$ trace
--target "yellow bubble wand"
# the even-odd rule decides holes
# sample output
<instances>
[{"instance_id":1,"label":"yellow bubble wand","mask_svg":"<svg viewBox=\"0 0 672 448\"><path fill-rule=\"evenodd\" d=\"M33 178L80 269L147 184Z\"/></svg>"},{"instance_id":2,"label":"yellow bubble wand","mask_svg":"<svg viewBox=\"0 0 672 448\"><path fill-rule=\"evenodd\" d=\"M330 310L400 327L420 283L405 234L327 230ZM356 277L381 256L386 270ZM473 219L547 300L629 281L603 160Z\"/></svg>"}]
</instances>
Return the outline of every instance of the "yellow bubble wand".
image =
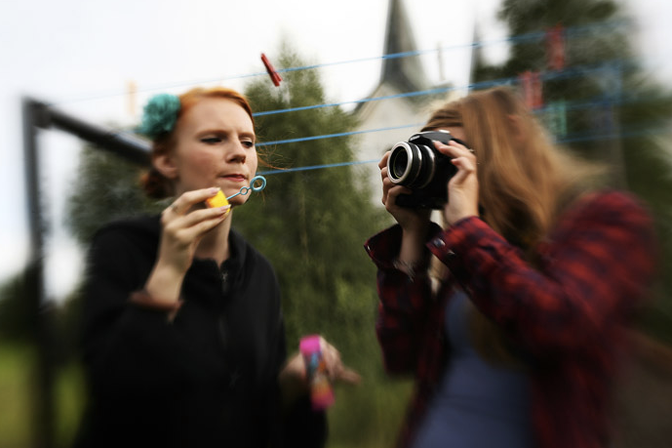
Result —
<instances>
[{"instance_id":1,"label":"yellow bubble wand","mask_svg":"<svg viewBox=\"0 0 672 448\"><path fill-rule=\"evenodd\" d=\"M265 188L267 181L263 176L259 175L251 179L250 186L244 186L240 188L240 191L226 198L221 190L214 196L210 198L206 199L206 204L211 208L223 207L229 204L229 200L234 197L238 195L244 195L248 194L250 190L256 192L260 192Z\"/></svg>"}]
</instances>

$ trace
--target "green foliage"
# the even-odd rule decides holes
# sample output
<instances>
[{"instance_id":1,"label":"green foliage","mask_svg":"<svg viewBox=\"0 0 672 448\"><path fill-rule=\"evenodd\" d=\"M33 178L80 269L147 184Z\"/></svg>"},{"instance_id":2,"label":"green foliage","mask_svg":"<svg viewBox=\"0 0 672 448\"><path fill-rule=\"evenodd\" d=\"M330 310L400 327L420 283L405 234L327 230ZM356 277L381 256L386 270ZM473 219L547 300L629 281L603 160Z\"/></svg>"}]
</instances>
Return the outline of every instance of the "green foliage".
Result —
<instances>
[{"instance_id":1,"label":"green foliage","mask_svg":"<svg viewBox=\"0 0 672 448\"><path fill-rule=\"evenodd\" d=\"M38 314L35 295L38 291L33 287L36 282L36 269L35 265L29 265L23 272L8 280L0 286L0 341L5 343L20 344L36 344L45 343L49 344L49 354L51 361L57 364L62 362L71 356L76 339L79 326L77 304L78 290L71 297L63 306L57 306L52 302L47 305L40 306Z\"/></svg>"},{"instance_id":2,"label":"green foliage","mask_svg":"<svg viewBox=\"0 0 672 448\"><path fill-rule=\"evenodd\" d=\"M275 266L280 281L290 351L297 349L299 338L305 334L320 333L339 349L346 364L356 369L364 377L362 387L338 387L336 403L330 412L330 445L335 446L391 446L408 396L408 383L385 380L374 330L377 299L375 288L375 269L362 247L365 239L383 227L383 210L373 206L361 173L352 166L266 174L268 184L261 197L252 197L246 205L236 210L234 224ZM356 124L355 118L336 107L330 107L257 117L257 132L261 142L344 133L353 130ZM315 105L327 102L318 73L315 69L287 72L280 87L276 88L266 78L250 83L245 90L255 111L269 111ZM338 137L277 145L265 151L264 158L273 168L286 169L353 161L353 137ZM307 65L285 47L279 59L280 68Z\"/></svg>"},{"instance_id":3,"label":"green foliage","mask_svg":"<svg viewBox=\"0 0 672 448\"><path fill-rule=\"evenodd\" d=\"M138 166L99 148L87 146L82 153L78 170L79 174L67 203L67 217L66 225L81 244L87 246L96 230L106 223L116 219L132 216L142 213L157 213L166 206L160 202L148 200L139 186L139 178L146 168Z\"/></svg>"},{"instance_id":4,"label":"green foliage","mask_svg":"<svg viewBox=\"0 0 672 448\"><path fill-rule=\"evenodd\" d=\"M34 307L29 294L29 290L28 285L35 282L35 269L27 267L24 271L9 279L5 283L0 286L0 340L4 341L19 342L26 343L32 340L36 331L37 325L37 317L34 313Z\"/></svg>"},{"instance_id":5,"label":"green foliage","mask_svg":"<svg viewBox=\"0 0 672 448\"><path fill-rule=\"evenodd\" d=\"M556 133L556 138L579 155L608 164L613 169L612 185L630 190L645 202L653 214L661 244L661 270L653 301L643 319L644 328L658 337L672 342L672 214L672 205L669 193L672 189L672 173L669 124L672 119L672 91L662 87L640 68L631 41L633 33L618 4L611 0L504 0L498 17L508 25L511 36L533 36L559 24L572 30L565 36L565 76L549 76L542 86L545 106L564 103L566 110L566 134ZM512 46L509 60L501 66L486 66L481 59L475 72L475 82L515 77L527 70L553 75L547 68L546 44L543 38L518 40ZM540 115L550 124L558 113L548 109Z\"/></svg>"},{"instance_id":6,"label":"green foliage","mask_svg":"<svg viewBox=\"0 0 672 448\"><path fill-rule=\"evenodd\" d=\"M341 322L357 320L345 312L362 305L346 305L350 300L358 304L369 302L367 313L373 315L372 281L374 274L373 267L363 249L363 242L375 229L381 217L368 200L370 196L357 180L356 170L350 167L335 168L267 174L268 184L262 198L255 198L236 212L234 225L242 230L254 245L269 257L277 269L285 299L285 311L289 319L296 311L301 311L300 328L289 327L295 342L299 332L321 331L328 320L338 327ZM274 141L288 138L307 137L351 131L355 124L354 119L338 107L263 116L257 121L262 141ZM326 100L316 71L305 70L287 73L279 92L264 79L250 84L246 91L256 111L284 109L319 104ZM281 168L303 167L353 161L350 137L340 137L279 145L265 156L271 165ZM280 60L283 67L301 65L299 58L285 50Z\"/></svg>"}]
</instances>

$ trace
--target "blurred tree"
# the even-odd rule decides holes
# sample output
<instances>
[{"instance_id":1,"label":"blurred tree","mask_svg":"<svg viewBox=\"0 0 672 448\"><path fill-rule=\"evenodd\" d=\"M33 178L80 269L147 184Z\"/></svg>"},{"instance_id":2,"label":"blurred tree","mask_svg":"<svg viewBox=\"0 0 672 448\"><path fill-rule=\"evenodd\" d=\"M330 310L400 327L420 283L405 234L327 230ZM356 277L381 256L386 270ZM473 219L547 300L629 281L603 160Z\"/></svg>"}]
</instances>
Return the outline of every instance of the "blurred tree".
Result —
<instances>
[{"instance_id":1,"label":"blurred tree","mask_svg":"<svg viewBox=\"0 0 672 448\"><path fill-rule=\"evenodd\" d=\"M500 66L487 65L478 54L473 75L474 82L516 78L526 73L537 73L541 82L539 89L541 104L537 104L537 112L560 143L586 158L606 163L612 169L611 185L631 190L647 203L655 217L662 250L660 280L655 289L655 299L643 317L645 331L672 343L672 206L669 193L672 189L672 172L670 147L672 114L672 93L660 86L652 76L641 68L632 46L633 29L619 3L611 0L504 0L498 17L507 24L512 36L518 37L512 42L509 59Z\"/></svg>"},{"instance_id":2,"label":"blurred tree","mask_svg":"<svg viewBox=\"0 0 672 448\"><path fill-rule=\"evenodd\" d=\"M24 343L31 342L36 331L37 323L37 317L33 315L29 300L27 298L27 292L26 285L30 280L31 270L25 268L25 271L10 278L0 286L0 340L10 342L17 342Z\"/></svg>"},{"instance_id":3,"label":"blurred tree","mask_svg":"<svg viewBox=\"0 0 672 448\"><path fill-rule=\"evenodd\" d=\"M81 245L86 246L97 229L107 222L117 218L147 212L156 212L161 209L162 204L148 200L137 186L142 168L104 151L87 145L83 151L78 171L79 175L72 189L72 193L67 202L66 225ZM36 331L37 317L32 315L26 295L26 285L34 281L35 270L29 267L0 286L0 338L10 341L27 342ZM68 334L66 340L70 341L74 337L70 333L75 322L71 316L57 316L63 323ZM69 310L71 301L76 299L79 292L75 291L66 302L63 310ZM49 311L59 313L61 309Z\"/></svg>"},{"instance_id":4,"label":"blurred tree","mask_svg":"<svg viewBox=\"0 0 672 448\"><path fill-rule=\"evenodd\" d=\"M105 224L114 220L144 213L158 213L166 206L165 202L148 199L140 187L139 180L146 167L138 166L107 151L92 145L87 145L83 148L78 169L78 174L66 204L65 225L81 247L86 249L96 231ZM56 323L60 337L63 342L65 356L72 355L77 343L79 327L81 286L73 291L56 313Z\"/></svg>"},{"instance_id":5,"label":"blurred tree","mask_svg":"<svg viewBox=\"0 0 672 448\"><path fill-rule=\"evenodd\" d=\"M362 169L348 166L281 172L285 169L333 164L353 161L354 136L345 136L260 147L264 160L274 168L267 174L268 186L261 197L256 197L236 211L235 226L263 253L267 255L277 270L283 296L283 307L286 319L289 350L297 350L300 336L319 332L338 347L346 363L353 366L363 375L367 384L365 388L338 390L336 404L330 413L331 431L330 444L362 447L368 443L385 447L396 434L388 429L395 426L405 404L405 384L388 385L383 373L380 355L374 332L376 299L375 269L362 247L366 238L382 228L386 213L372 205ZM355 117L336 106L277 114L261 115L256 118L260 142L346 133L355 129ZM284 81L276 88L266 77L248 84L245 92L256 111L273 111L327 103L318 72L314 70L283 72ZM278 59L278 67L294 67L307 65L284 44ZM391 397L381 398L387 393L392 393Z\"/></svg>"},{"instance_id":6,"label":"blurred tree","mask_svg":"<svg viewBox=\"0 0 672 448\"><path fill-rule=\"evenodd\" d=\"M99 148L87 144L82 153L78 170L78 175L67 203L66 225L78 242L86 247L89 243L96 230L106 223L119 218L132 216L142 213L157 213L166 206L162 201L149 200L139 186L140 177L145 168L134 164Z\"/></svg>"},{"instance_id":7,"label":"blurred tree","mask_svg":"<svg viewBox=\"0 0 672 448\"><path fill-rule=\"evenodd\" d=\"M344 322L334 322L334 318L350 320L363 318L362 313L370 315L374 306L372 283L375 272L363 249L363 241L378 228L383 215L370 204L370 194L363 189L355 167L348 166L281 173L282 168L307 167L353 161L352 136L277 145L266 151L267 163L281 170L267 175L268 186L262 198L255 198L236 212L236 224L262 253L267 254L279 271L285 302L285 312L290 316L300 309L301 322L288 325L289 335L296 342L300 334L312 331L321 331L328 319L337 327ZM337 107L331 107L257 117L258 132L262 142L349 132L355 127L354 118ZM326 101L316 70L303 70L286 74L280 89L270 85L267 79L261 79L248 85L246 92L256 111L267 111L322 104ZM285 48L278 62L285 67L304 65L298 57Z\"/></svg>"}]
</instances>

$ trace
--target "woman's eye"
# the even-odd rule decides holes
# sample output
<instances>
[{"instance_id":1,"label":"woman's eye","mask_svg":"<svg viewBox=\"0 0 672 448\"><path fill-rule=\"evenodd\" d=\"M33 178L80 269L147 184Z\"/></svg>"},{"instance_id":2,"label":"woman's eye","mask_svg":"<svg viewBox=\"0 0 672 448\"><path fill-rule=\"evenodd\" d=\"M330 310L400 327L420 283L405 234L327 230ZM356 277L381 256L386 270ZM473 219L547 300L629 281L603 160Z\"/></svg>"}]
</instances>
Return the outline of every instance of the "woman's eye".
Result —
<instances>
[{"instance_id":1,"label":"woman's eye","mask_svg":"<svg viewBox=\"0 0 672 448\"><path fill-rule=\"evenodd\" d=\"M252 141L243 141L241 142L245 147L250 148L254 147L254 142Z\"/></svg>"},{"instance_id":2,"label":"woman's eye","mask_svg":"<svg viewBox=\"0 0 672 448\"><path fill-rule=\"evenodd\" d=\"M215 144L220 142L223 140L219 137L207 137L201 139L202 142L208 144Z\"/></svg>"}]
</instances>

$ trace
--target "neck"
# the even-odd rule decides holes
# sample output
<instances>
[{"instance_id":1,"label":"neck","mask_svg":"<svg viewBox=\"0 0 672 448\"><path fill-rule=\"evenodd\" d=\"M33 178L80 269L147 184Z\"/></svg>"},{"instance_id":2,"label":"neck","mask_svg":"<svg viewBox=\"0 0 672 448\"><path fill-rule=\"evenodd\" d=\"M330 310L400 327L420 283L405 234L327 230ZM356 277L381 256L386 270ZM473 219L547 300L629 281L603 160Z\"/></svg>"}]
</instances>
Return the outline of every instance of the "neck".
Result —
<instances>
[{"instance_id":1,"label":"neck","mask_svg":"<svg viewBox=\"0 0 672 448\"><path fill-rule=\"evenodd\" d=\"M231 228L232 216L230 216L217 226L203 235L198 245L194 254L196 258L207 259L214 259L219 265L230 257L229 236Z\"/></svg>"}]
</instances>

